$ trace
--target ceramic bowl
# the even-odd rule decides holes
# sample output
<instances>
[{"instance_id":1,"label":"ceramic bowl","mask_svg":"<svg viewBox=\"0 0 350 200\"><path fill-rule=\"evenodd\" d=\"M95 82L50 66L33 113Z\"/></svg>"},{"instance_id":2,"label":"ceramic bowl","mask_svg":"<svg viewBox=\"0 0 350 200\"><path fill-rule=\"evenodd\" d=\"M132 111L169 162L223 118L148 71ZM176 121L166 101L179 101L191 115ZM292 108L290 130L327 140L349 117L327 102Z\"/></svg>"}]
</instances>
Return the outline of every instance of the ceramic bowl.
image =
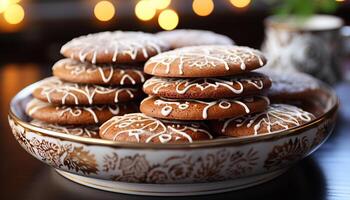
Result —
<instances>
[{"instance_id":1,"label":"ceramic bowl","mask_svg":"<svg viewBox=\"0 0 350 200\"><path fill-rule=\"evenodd\" d=\"M32 98L31 93L37 84L32 84L21 91L12 99L8 120L15 138L24 149L34 157L56 169L63 176L81 184L109 191L133 194L151 195L176 196L206 194L222 192L248 187L273 179L284 172L294 163L309 155L321 145L331 133L334 126L338 103L335 93L327 86L322 84L322 88L311 101L321 112L317 119L304 125L284 131L270 134L237 138L221 138L209 141L202 141L189 144L144 144L119 142L75 136L44 129L30 124L29 119L24 112L26 103Z\"/></svg>"}]
</instances>

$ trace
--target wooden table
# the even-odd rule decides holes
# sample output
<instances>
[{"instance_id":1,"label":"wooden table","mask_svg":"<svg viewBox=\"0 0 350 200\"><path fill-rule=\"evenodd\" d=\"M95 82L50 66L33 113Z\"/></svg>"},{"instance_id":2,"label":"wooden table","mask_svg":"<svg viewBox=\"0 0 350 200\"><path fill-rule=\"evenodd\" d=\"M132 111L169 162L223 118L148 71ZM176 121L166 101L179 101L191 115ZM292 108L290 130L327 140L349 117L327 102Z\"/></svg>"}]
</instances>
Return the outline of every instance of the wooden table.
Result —
<instances>
[{"instance_id":1,"label":"wooden table","mask_svg":"<svg viewBox=\"0 0 350 200\"><path fill-rule=\"evenodd\" d=\"M46 165L37 160L24 151L17 143L11 133L7 121L7 112L9 108L9 101L15 94L25 86L38 80L50 74L50 67L43 68L48 65L41 65L35 64L7 64L0 67L0 108L1 122L0 127L2 131L0 135L0 151L2 158L0 167L1 179L1 199L49 199L53 200L58 199L121 199L125 200L130 199L164 199L162 198L117 194L101 191L76 184L60 176ZM350 83L341 83L335 87L339 96L341 103L340 111L337 126L333 134L325 144L316 152L311 156L296 165L285 174L274 180L264 184L250 188L238 191L220 194L206 196L205 199L267 199L271 200L276 199L309 199L350 199ZM203 196L182 198L185 199L203 199Z\"/></svg>"}]
</instances>

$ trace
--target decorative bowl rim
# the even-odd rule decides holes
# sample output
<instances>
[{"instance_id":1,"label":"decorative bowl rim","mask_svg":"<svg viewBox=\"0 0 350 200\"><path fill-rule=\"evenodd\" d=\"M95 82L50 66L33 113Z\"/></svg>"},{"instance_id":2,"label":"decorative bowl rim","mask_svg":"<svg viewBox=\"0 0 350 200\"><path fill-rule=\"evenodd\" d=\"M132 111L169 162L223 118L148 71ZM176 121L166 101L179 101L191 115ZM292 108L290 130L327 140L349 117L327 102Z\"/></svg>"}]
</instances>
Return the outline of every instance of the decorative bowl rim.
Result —
<instances>
[{"instance_id":1,"label":"decorative bowl rim","mask_svg":"<svg viewBox=\"0 0 350 200\"><path fill-rule=\"evenodd\" d=\"M241 138L219 138L214 140L196 141L192 143L180 144L155 144L141 143L123 142L107 140L95 138L89 138L61 133L55 131L42 128L29 123L21 119L14 113L15 104L18 100L30 96L31 92L41 82L39 81L24 88L13 97L10 104L9 117L13 119L15 123L19 124L27 129L32 130L40 134L69 141L91 145L108 146L119 148L140 149L181 149L204 148L240 145L260 141L272 140L287 136L289 136L297 134L314 127L321 123L326 119L333 115L337 110L339 106L339 101L334 90L324 83L320 81L321 88L329 92L332 100L333 98L334 104L331 108L316 119L303 125L299 126L283 131L267 134L239 137Z\"/></svg>"}]
</instances>

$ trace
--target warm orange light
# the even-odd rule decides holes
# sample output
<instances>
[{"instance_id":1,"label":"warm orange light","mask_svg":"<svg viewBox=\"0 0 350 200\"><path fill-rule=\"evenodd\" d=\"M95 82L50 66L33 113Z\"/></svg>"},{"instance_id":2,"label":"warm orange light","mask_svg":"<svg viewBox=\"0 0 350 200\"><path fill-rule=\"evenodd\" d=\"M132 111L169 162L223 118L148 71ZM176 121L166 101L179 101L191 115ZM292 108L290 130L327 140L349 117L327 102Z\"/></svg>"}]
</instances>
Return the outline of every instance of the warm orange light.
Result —
<instances>
[{"instance_id":1,"label":"warm orange light","mask_svg":"<svg viewBox=\"0 0 350 200\"><path fill-rule=\"evenodd\" d=\"M101 1L97 3L94 8L94 14L97 19L101 21L108 21L112 19L114 17L115 13L115 8L113 4L111 2L107 1Z\"/></svg>"},{"instance_id":2,"label":"warm orange light","mask_svg":"<svg viewBox=\"0 0 350 200\"><path fill-rule=\"evenodd\" d=\"M171 1L172 0L148 0L153 4L155 8L161 10L166 8L170 5Z\"/></svg>"},{"instance_id":3,"label":"warm orange light","mask_svg":"<svg viewBox=\"0 0 350 200\"><path fill-rule=\"evenodd\" d=\"M20 5L16 4L12 4L8 6L4 12L4 18L7 23L12 24L19 24L24 19L25 13L24 9Z\"/></svg>"},{"instance_id":4,"label":"warm orange light","mask_svg":"<svg viewBox=\"0 0 350 200\"><path fill-rule=\"evenodd\" d=\"M214 4L212 0L194 0L192 6L193 10L197 15L202 16L207 16L211 14L214 8Z\"/></svg>"},{"instance_id":5,"label":"warm orange light","mask_svg":"<svg viewBox=\"0 0 350 200\"><path fill-rule=\"evenodd\" d=\"M158 22L161 28L165 30L172 30L176 28L179 22L179 18L177 13L173 10L171 9L168 9L164 10L160 13L158 18Z\"/></svg>"},{"instance_id":6,"label":"warm orange light","mask_svg":"<svg viewBox=\"0 0 350 200\"><path fill-rule=\"evenodd\" d=\"M230 0L231 4L236 7L239 8L243 8L248 6L251 2L251 0Z\"/></svg>"},{"instance_id":7,"label":"warm orange light","mask_svg":"<svg viewBox=\"0 0 350 200\"><path fill-rule=\"evenodd\" d=\"M151 19L155 16L156 12L156 8L155 8L153 3L149 0L142 0L138 2L135 7L135 13L137 17L141 20L146 21Z\"/></svg>"}]
</instances>

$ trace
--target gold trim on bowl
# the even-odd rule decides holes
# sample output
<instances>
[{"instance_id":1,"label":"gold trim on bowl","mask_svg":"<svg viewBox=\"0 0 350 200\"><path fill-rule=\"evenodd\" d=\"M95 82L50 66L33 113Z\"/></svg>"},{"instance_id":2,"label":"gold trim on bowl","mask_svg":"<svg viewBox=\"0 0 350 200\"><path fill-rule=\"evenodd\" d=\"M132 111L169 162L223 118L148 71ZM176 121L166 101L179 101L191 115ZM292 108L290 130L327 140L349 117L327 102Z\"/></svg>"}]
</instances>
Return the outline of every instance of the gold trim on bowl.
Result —
<instances>
[{"instance_id":1,"label":"gold trim on bowl","mask_svg":"<svg viewBox=\"0 0 350 200\"><path fill-rule=\"evenodd\" d=\"M303 125L283 131L270 134L266 134L254 136L246 136L238 138L221 138L213 140L199 141L186 144L150 144L140 143L122 142L106 140L95 138L88 138L56 132L56 131L44 129L40 127L31 124L21 119L15 113L15 103L26 98L30 97L31 93L39 82L38 82L28 86L22 90L11 100L11 104L9 112L9 117L13 119L15 123L19 124L27 129L35 131L36 133L79 143L83 143L89 145L111 146L119 148L136 149L134 148L145 149L176 149L199 148L205 148L229 146L235 146L259 141L274 140L287 136L291 136L307 130L316 126L336 114L339 103L338 99L334 91L330 87L320 81L321 89L329 94L332 104L328 111L327 111L315 120Z\"/></svg>"}]
</instances>

